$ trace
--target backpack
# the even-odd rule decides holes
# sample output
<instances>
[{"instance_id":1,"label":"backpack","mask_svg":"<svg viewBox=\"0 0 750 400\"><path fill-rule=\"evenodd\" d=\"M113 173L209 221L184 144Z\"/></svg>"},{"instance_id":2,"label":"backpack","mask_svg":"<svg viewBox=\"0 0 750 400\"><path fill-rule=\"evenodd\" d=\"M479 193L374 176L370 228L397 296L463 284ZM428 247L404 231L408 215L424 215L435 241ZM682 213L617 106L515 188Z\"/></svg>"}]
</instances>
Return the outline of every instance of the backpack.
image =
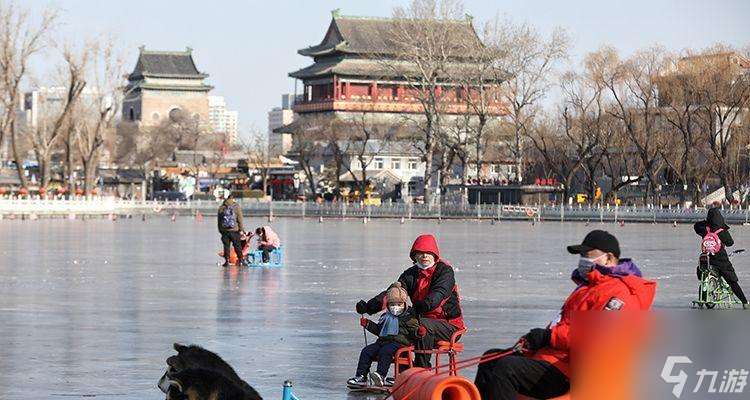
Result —
<instances>
[{"instance_id":1,"label":"backpack","mask_svg":"<svg viewBox=\"0 0 750 400\"><path fill-rule=\"evenodd\" d=\"M231 204L223 208L221 215L221 223L222 229L226 229L229 230L237 228L237 220L234 208Z\"/></svg>"},{"instance_id":2,"label":"backpack","mask_svg":"<svg viewBox=\"0 0 750 400\"><path fill-rule=\"evenodd\" d=\"M720 251L722 247L722 243L718 235L719 233L724 231L723 227L719 229L714 232L711 232L710 226L706 226L706 234L703 238L701 245L702 252L710 255L714 255Z\"/></svg>"}]
</instances>

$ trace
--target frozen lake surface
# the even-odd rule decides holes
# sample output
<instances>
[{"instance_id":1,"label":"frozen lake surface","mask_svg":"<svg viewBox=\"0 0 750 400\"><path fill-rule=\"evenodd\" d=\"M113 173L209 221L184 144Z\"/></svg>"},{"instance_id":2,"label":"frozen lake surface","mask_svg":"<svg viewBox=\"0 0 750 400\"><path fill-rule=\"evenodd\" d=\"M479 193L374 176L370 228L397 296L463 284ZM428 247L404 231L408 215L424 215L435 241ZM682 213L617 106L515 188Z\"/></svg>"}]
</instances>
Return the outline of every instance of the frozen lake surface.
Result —
<instances>
[{"instance_id":1,"label":"frozen lake surface","mask_svg":"<svg viewBox=\"0 0 750 400\"><path fill-rule=\"evenodd\" d=\"M533 226L525 222L479 223L475 221L406 221L374 220L370 222L279 219L273 224L285 244L287 265L279 270L224 268L217 266L219 242L212 217L199 224L189 217L175 221L162 218L147 220L86 220L0 221L0 399L34 399L92 397L106 399L163 399L156 385L175 342L198 344L218 353L267 399L280 399L283 380L292 378L297 395L303 399L355 399L363 396L348 394L343 382L353 373L363 339L354 304L381 291L409 265L408 251L416 234L431 232L437 235L443 257L454 265L469 333L465 338L465 357L474 356L491 347L511 345L520 335L555 318L564 298L574 288L568 277L578 260L565 252L565 245L580 242L586 233L603 225L548 222ZM629 224L625 226L604 225L620 239L624 257L632 257L647 276L658 280L657 307L687 308L696 290L694 266L699 242L690 225ZM732 229L738 247L750 247L750 229L738 226ZM747 255L734 260L743 285L750 288ZM259 219L248 219L247 226L265 224ZM473 379L473 369L463 374Z\"/></svg>"}]
</instances>

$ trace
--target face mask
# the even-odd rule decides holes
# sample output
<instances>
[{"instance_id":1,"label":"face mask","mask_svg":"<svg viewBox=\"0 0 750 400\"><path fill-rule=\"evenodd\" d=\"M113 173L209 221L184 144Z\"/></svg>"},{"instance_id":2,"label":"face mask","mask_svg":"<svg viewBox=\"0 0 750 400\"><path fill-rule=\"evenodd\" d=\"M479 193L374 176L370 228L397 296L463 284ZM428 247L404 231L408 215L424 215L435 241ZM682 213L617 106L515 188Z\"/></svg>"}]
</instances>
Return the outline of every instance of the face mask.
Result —
<instances>
[{"instance_id":1,"label":"face mask","mask_svg":"<svg viewBox=\"0 0 750 400\"><path fill-rule=\"evenodd\" d=\"M398 316L403 313L405 307L400 305L391 305L393 306L388 306L388 309L390 313L396 316Z\"/></svg>"},{"instance_id":2,"label":"face mask","mask_svg":"<svg viewBox=\"0 0 750 400\"><path fill-rule=\"evenodd\" d=\"M433 266L434 264L434 262L432 262L425 264L421 262L423 261L419 261L415 264L421 269L427 269Z\"/></svg>"},{"instance_id":3,"label":"face mask","mask_svg":"<svg viewBox=\"0 0 750 400\"><path fill-rule=\"evenodd\" d=\"M577 268L578 273L583 277L584 277L597 265L596 261L607 255L605 254L595 258L591 258L581 257L579 260Z\"/></svg>"}]
</instances>

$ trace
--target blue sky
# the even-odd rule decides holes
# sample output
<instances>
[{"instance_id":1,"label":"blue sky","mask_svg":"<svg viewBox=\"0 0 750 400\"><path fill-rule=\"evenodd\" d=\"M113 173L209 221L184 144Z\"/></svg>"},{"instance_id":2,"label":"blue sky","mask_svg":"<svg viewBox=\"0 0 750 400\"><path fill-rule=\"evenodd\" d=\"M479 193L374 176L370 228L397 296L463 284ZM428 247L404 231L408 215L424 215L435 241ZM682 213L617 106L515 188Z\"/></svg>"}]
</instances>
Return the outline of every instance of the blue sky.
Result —
<instances>
[{"instance_id":1,"label":"blue sky","mask_svg":"<svg viewBox=\"0 0 750 400\"><path fill-rule=\"evenodd\" d=\"M61 9L63 25L58 31L59 36L80 40L103 33L116 35L118 45L128 57L128 69L135 65L138 46L144 45L149 49L167 50L193 48L198 68L210 74L209 82L216 87L211 94L225 95L229 108L239 111L240 124L244 131L252 127L266 130L266 112L280 102L280 94L294 90L294 82L286 74L308 64L310 60L296 54L296 50L320 42L330 21L330 10L338 8L346 15L389 16L394 6L403 5L406 1L384 0L307 0L303 1L207 0L130 0L122 2L91 0L73 0L57 1L31 0L20 3L37 11L51 4ZM528 22L545 34L557 26L566 27L573 40L572 62L580 61L581 56L605 44L613 45L626 55L639 48L660 44L672 50L705 47L719 41L740 47L750 45L750 0L587 0L571 1L549 0L464 0L465 9L478 21L490 19L499 13L517 22Z\"/></svg>"}]
</instances>

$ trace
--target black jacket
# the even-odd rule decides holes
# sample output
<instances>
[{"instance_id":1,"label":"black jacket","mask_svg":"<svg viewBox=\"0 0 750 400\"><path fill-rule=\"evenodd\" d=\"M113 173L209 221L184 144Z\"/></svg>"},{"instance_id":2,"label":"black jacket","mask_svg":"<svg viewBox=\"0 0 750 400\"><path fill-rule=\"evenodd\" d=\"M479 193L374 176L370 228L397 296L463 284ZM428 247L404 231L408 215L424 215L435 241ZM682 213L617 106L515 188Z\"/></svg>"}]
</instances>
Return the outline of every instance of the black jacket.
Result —
<instances>
[{"instance_id":1,"label":"black jacket","mask_svg":"<svg viewBox=\"0 0 750 400\"><path fill-rule=\"evenodd\" d=\"M694 228L695 232L702 238L706 235L707 231L705 227L709 226L712 232L714 232L719 229L725 229L717 235L723 244L721 250L716 254L710 257L709 258L710 265L720 268L730 268L732 266L725 248L733 246L734 242L732 237L729 231L729 227L726 223L718 208L713 208L708 211L706 220L695 223Z\"/></svg>"},{"instance_id":2,"label":"black jacket","mask_svg":"<svg viewBox=\"0 0 750 400\"><path fill-rule=\"evenodd\" d=\"M411 345L417 338L417 331L420 325L418 320L414 314L413 310L410 306L402 314L398 316L399 330L397 335L380 336L380 332L382 328L382 324L369 320L366 329L375 335L379 336L377 342L386 343L395 342L405 346Z\"/></svg>"},{"instance_id":3,"label":"black jacket","mask_svg":"<svg viewBox=\"0 0 750 400\"><path fill-rule=\"evenodd\" d=\"M413 307L417 316L421 317L425 314L438 308L443 300L448 299L443 306L444 319L449 320L456 318L461 317L461 311L458 294L454 287L456 287L453 268L449 265L439 261L434 265L435 270L432 275L427 296L423 299L415 299L414 296L418 287L419 269L417 266L412 266L402 273L398 280L406 290L413 303ZM383 302L386 292L384 291L371 299L367 303L367 313L371 315L383 310Z\"/></svg>"}]
</instances>

